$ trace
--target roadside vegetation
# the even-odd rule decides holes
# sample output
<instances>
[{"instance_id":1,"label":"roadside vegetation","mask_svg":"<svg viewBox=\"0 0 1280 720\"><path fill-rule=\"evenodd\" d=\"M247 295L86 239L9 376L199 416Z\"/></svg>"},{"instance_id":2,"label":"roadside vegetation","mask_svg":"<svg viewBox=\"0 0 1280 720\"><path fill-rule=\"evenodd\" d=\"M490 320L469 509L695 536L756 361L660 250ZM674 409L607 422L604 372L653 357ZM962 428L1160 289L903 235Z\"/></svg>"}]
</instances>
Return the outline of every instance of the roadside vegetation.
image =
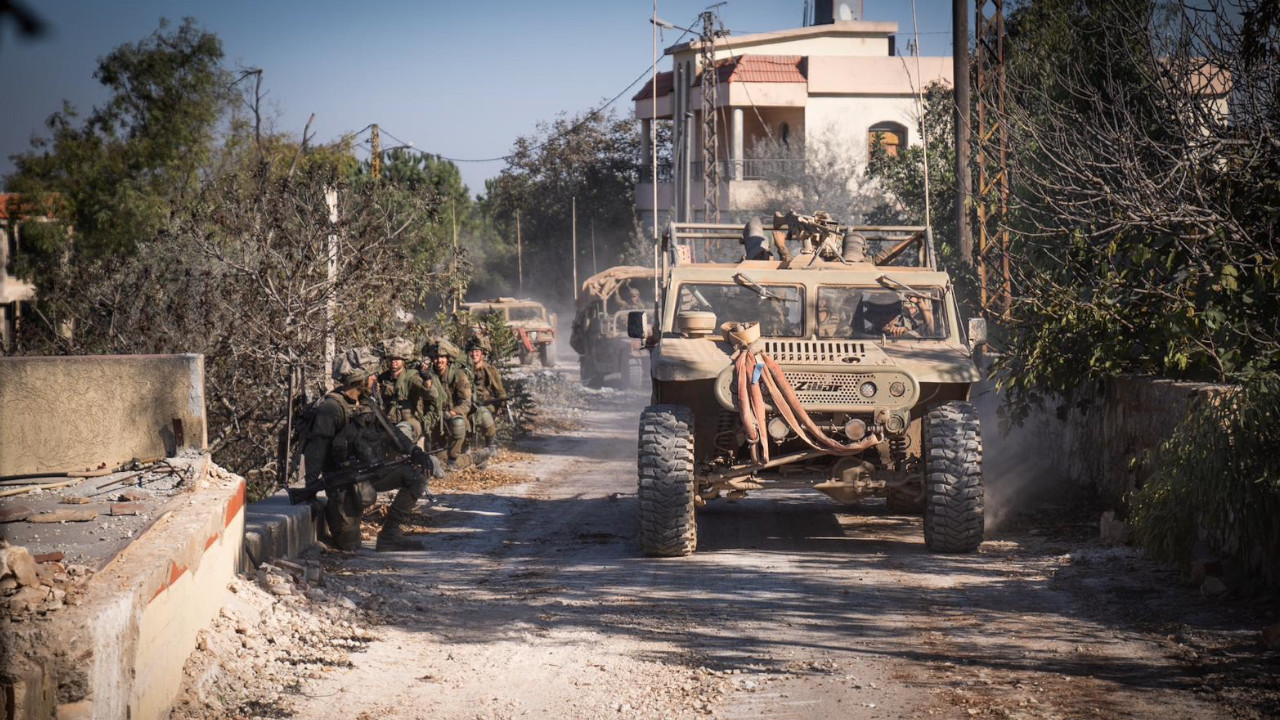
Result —
<instances>
[{"instance_id":1,"label":"roadside vegetation","mask_svg":"<svg viewBox=\"0 0 1280 720\"><path fill-rule=\"evenodd\" d=\"M595 231L598 262L613 265L634 229L631 211L639 139L631 124L605 112L558 120L517 141L508 166L481 198L473 197L453 162L402 149L385 153L380 178L373 178L370 161L359 159L357 134L318 144L308 126L297 133L276 127L263 105L271 76L265 69L228 69L219 39L188 19L176 25L163 21L149 37L119 46L100 60L94 76L108 92L108 100L83 115L68 104L49 118L47 135L34 140L4 184L22 200L14 214L52 215L52 221L23 223L22 247L9 269L38 287L13 351L23 354L157 353L186 352L205 354L210 449L218 462L249 478L259 493L275 484L278 431L286 415L287 378L296 370L311 388L324 383L325 336L331 330L339 347L372 344L399 333L420 342L442 333L462 340L473 320L447 311L468 294L512 294L517 289L514 218L520 211L528 288L547 288L531 278L557 276L568 261L571 198L578 198L579 262L591 260L590 232ZM493 328L499 360L515 341ZM553 299L573 296L568 282L549 290ZM337 194L337 222L330 222L329 193ZM329 281L330 247L337 259Z\"/></svg>"}]
</instances>

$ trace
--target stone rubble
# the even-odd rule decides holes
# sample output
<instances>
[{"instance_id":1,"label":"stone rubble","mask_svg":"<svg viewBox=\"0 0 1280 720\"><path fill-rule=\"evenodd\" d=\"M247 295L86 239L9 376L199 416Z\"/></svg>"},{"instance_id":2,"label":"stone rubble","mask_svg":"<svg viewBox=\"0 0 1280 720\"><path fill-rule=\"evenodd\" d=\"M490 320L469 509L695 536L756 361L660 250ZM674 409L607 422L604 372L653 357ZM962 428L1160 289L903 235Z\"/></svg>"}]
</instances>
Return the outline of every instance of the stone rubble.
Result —
<instances>
[{"instance_id":1,"label":"stone rubble","mask_svg":"<svg viewBox=\"0 0 1280 720\"><path fill-rule=\"evenodd\" d=\"M54 553L33 557L27 548L10 544L0 539L0 620L17 622L33 615L45 616L68 605L78 604L85 583L92 574L92 569L79 565L63 565L60 553Z\"/></svg>"},{"instance_id":2,"label":"stone rubble","mask_svg":"<svg viewBox=\"0 0 1280 720\"><path fill-rule=\"evenodd\" d=\"M291 714L295 697L311 693L310 687L336 668L351 667L350 654L363 648L376 637L368 628L371 617L337 589L317 562L279 560L261 565L256 572L236 578L230 583L227 601L216 620L198 636L197 647L184 666L184 686L171 715L174 720L210 720L229 717L283 717Z\"/></svg>"}]
</instances>

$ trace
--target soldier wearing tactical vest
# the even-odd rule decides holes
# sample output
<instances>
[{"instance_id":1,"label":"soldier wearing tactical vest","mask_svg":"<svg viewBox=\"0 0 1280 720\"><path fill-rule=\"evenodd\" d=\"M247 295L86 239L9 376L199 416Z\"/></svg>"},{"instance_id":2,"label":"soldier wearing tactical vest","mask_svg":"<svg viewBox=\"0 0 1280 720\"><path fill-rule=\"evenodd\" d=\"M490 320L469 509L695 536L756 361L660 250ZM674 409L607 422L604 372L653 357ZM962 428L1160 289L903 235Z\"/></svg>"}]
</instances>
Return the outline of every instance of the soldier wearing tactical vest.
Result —
<instances>
[{"instance_id":1,"label":"soldier wearing tactical vest","mask_svg":"<svg viewBox=\"0 0 1280 720\"><path fill-rule=\"evenodd\" d=\"M442 440L447 442L447 456L450 463L456 466L461 458L464 464L469 464L470 459L464 452L467 430L467 418L470 412L472 400L472 387L465 371L459 364L462 354L458 347L446 339L441 339L424 347L424 353L431 358L430 377L441 405Z\"/></svg>"},{"instance_id":2,"label":"soldier wearing tactical vest","mask_svg":"<svg viewBox=\"0 0 1280 720\"><path fill-rule=\"evenodd\" d=\"M472 381L474 405L471 420L474 431L480 436L487 448L491 449L495 446L497 429L492 410L507 399L499 371L487 361L492 353L492 346L487 338L479 337L469 342L467 350L470 361L469 372Z\"/></svg>"},{"instance_id":3,"label":"soldier wearing tactical vest","mask_svg":"<svg viewBox=\"0 0 1280 720\"><path fill-rule=\"evenodd\" d=\"M423 471L408 465L397 465L387 469L385 474L372 481L344 484L339 481L344 471L375 465L385 460L387 436L363 401L373 392L378 356L368 348L356 348L348 351L334 361L333 377L338 386L318 403L304 445L307 485L324 480L326 499L325 517L333 544L340 549L352 551L361 548L360 523L364 509L374 503L378 492L398 490L377 539L376 549L380 551L421 550L423 544L404 536L400 526L407 521L414 506L427 490L428 478Z\"/></svg>"},{"instance_id":4,"label":"soldier wearing tactical vest","mask_svg":"<svg viewBox=\"0 0 1280 720\"><path fill-rule=\"evenodd\" d=\"M424 434L423 417L434 410L438 411L439 405L436 396L430 387L430 381L408 367L406 363L415 355L413 343L401 337L382 342L382 356L388 367L377 377L383 408L390 420L399 426L412 441L416 442Z\"/></svg>"}]
</instances>

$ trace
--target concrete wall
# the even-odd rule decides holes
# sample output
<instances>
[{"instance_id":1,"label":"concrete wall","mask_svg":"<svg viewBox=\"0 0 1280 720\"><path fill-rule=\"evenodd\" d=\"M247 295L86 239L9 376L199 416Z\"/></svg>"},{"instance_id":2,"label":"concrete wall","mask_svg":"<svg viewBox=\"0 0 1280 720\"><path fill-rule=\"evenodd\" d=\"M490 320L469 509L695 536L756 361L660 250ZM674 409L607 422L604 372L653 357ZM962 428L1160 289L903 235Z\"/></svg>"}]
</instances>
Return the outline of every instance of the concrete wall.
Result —
<instances>
[{"instance_id":1,"label":"concrete wall","mask_svg":"<svg viewBox=\"0 0 1280 720\"><path fill-rule=\"evenodd\" d=\"M203 449L207 446L203 355L174 355L31 357L0 357L0 475L115 467L133 458L167 456L182 448ZM181 421L183 441L178 443L173 431L175 419Z\"/></svg>"},{"instance_id":2,"label":"concrete wall","mask_svg":"<svg viewBox=\"0 0 1280 720\"><path fill-rule=\"evenodd\" d=\"M1046 499L1089 498L1111 507L1120 507L1127 495L1152 476L1154 453L1195 406L1227 390L1229 386L1171 381L1148 377L1117 377L1096 387L1082 388L1072 398L1058 401L1032 414L1018 427L1003 427L997 412L1003 399L989 382L976 386L973 398L983 422L986 485L997 525L1003 511Z\"/></svg>"},{"instance_id":3,"label":"concrete wall","mask_svg":"<svg viewBox=\"0 0 1280 720\"><path fill-rule=\"evenodd\" d=\"M78 605L57 611L45 621L21 623L0 640L7 643L4 666L0 668L0 691L10 700L12 716L24 720L50 720L76 708L76 717L97 720L158 720L166 717L181 686L183 665L196 644L198 632L209 624L221 607L242 552L246 514L244 480L213 467L207 458L191 492L173 497L154 524L90 580Z\"/></svg>"}]
</instances>

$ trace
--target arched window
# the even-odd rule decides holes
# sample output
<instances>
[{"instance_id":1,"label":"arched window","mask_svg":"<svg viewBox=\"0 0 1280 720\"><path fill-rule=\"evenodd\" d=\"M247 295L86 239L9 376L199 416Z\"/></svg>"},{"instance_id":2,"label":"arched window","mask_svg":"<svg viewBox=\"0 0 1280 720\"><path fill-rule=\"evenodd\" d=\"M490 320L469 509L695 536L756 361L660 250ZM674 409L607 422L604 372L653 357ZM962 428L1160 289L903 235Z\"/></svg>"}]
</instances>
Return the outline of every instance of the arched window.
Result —
<instances>
[{"instance_id":1,"label":"arched window","mask_svg":"<svg viewBox=\"0 0 1280 720\"><path fill-rule=\"evenodd\" d=\"M890 156L897 154L899 147L905 147L907 143L907 130L905 126L894 122L880 122L871 126L868 131L868 145L869 153L874 150L877 144L882 145Z\"/></svg>"}]
</instances>

